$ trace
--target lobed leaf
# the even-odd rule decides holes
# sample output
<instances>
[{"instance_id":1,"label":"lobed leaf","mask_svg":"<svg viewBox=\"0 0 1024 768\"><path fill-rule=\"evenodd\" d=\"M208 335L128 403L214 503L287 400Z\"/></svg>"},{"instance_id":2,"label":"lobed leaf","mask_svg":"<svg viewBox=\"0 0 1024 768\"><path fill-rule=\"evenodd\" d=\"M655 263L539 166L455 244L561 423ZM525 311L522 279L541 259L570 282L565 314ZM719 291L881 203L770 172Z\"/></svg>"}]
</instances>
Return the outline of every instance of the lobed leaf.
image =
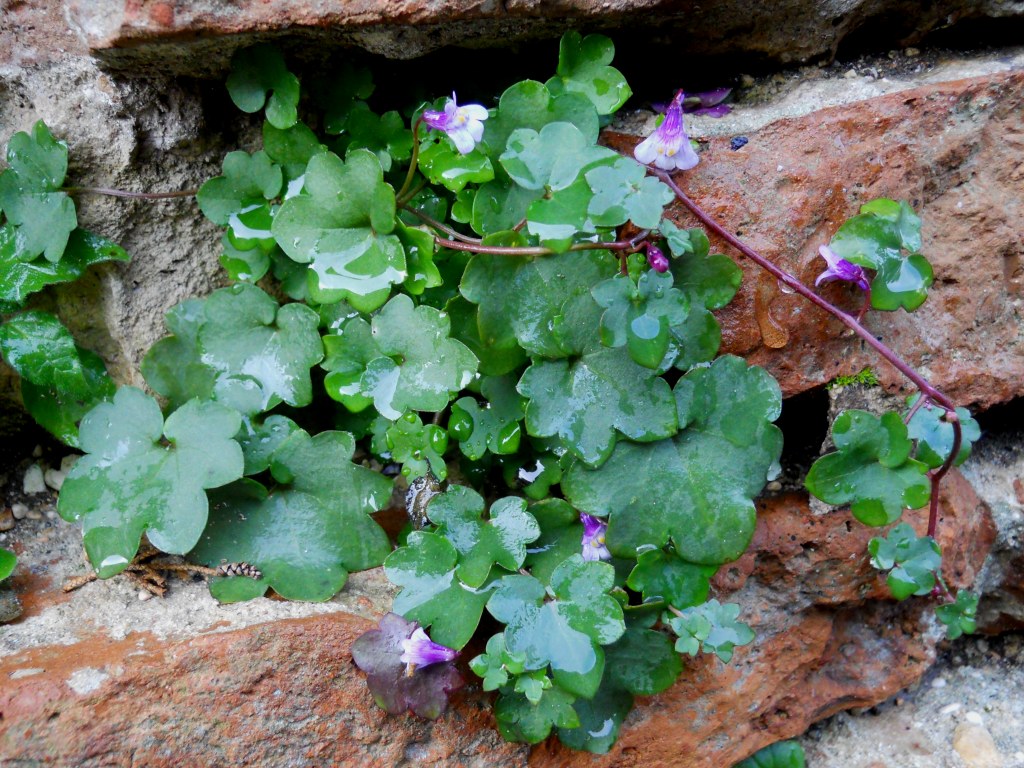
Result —
<instances>
[{"instance_id":1,"label":"lobed leaf","mask_svg":"<svg viewBox=\"0 0 1024 768\"><path fill-rule=\"evenodd\" d=\"M671 539L680 558L695 564L716 565L736 559L744 552L754 531L755 511L752 499L761 490L769 474L776 472L781 448L781 432L769 422L778 416L782 400L776 383L761 368L749 367L739 358L723 357L707 368L693 369L677 383L676 394L679 422L686 427L673 438L644 445L619 442L607 462L593 471L578 463L571 468L561 484L565 496L577 509L609 520L606 545L615 556L634 558L644 544L660 548Z\"/></svg>"},{"instance_id":2,"label":"lobed leaf","mask_svg":"<svg viewBox=\"0 0 1024 768\"><path fill-rule=\"evenodd\" d=\"M380 565L391 550L387 535L369 515L383 507L391 497L392 480L351 462L356 441L345 432L323 432L312 437L302 429L291 429L270 456L270 471L278 484L270 490L249 479L212 493L213 509L207 529L190 556L209 565L243 560L257 566L264 574L259 581L264 591L268 586L287 599L324 602L343 587L349 573ZM215 597L222 597L217 584L210 586Z\"/></svg>"},{"instance_id":3,"label":"lobed leaf","mask_svg":"<svg viewBox=\"0 0 1024 768\"><path fill-rule=\"evenodd\" d=\"M851 504L852 513L866 525L881 526L899 519L903 508L917 509L927 503L930 496L930 485L926 476L927 466L909 457L912 445L905 425L897 412L888 412L879 418L865 411L853 410L843 412L834 422L832 433L838 451L819 458L812 466L804 483L808 490L824 502L835 505Z\"/></svg>"},{"instance_id":4,"label":"lobed leaf","mask_svg":"<svg viewBox=\"0 0 1024 768\"><path fill-rule=\"evenodd\" d=\"M500 455L514 454L519 450L522 432L521 422L525 415L526 402L515 389L515 378L507 376L499 377L486 376L482 378L480 385L481 393L487 400L482 404L472 397L466 396L452 404L447 430L459 443L462 453L471 460L478 460L488 452Z\"/></svg>"},{"instance_id":5,"label":"lobed leaf","mask_svg":"<svg viewBox=\"0 0 1024 768\"><path fill-rule=\"evenodd\" d=\"M579 93L587 97L600 115L610 115L617 111L626 101L632 93L623 75L616 69L609 66L614 56L614 45L610 39L602 35L594 34L583 37L575 29L564 33L560 43L557 77L547 83L552 92L566 91L570 93Z\"/></svg>"},{"instance_id":6,"label":"lobed leaf","mask_svg":"<svg viewBox=\"0 0 1024 768\"><path fill-rule=\"evenodd\" d=\"M925 463L931 470L940 467L948 457L953 445L954 432L953 425L945 419L945 409L927 403L915 412L907 424L909 438L917 442L914 459ZM959 467L969 456L973 445L980 437L980 426L972 417L966 408L956 408L956 412L961 428L961 445L953 464ZM913 407L921 395L917 394L908 399L908 406Z\"/></svg>"},{"instance_id":7,"label":"lobed leaf","mask_svg":"<svg viewBox=\"0 0 1024 768\"><path fill-rule=\"evenodd\" d=\"M540 529L535 519L526 510L526 502L516 497L501 498L492 503L486 520L481 519L485 508L484 499L471 489L461 486L450 486L446 492L432 499L427 509L430 520L438 526L437 533L444 536L458 553L457 577L466 585L475 588L480 587L486 582L494 564L514 573L522 566L526 555L526 545L540 537Z\"/></svg>"},{"instance_id":8,"label":"lobed leaf","mask_svg":"<svg viewBox=\"0 0 1024 768\"><path fill-rule=\"evenodd\" d=\"M728 663L732 658L735 647L749 644L756 636L749 626L737 619L741 607L735 603L721 604L716 600L711 600L704 604L684 610L681 615L665 614L663 619L679 637L675 645L675 650L694 657L698 652L713 653L724 663Z\"/></svg>"},{"instance_id":9,"label":"lobed leaf","mask_svg":"<svg viewBox=\"0 0 1024 768\"><path fill-rule=\"evenodd\" d=\"M297 119L297 106L299 99L299 82L297 77L288 70L280 52L271 44L259 44L237 51L232 58L231 70L226 83L229 94L236 106L244 112L255 113L266 106L266 119L277 128L286 129L294 125Z\"/></svg>"},{"instance_id":10,"label":"lobed leaf","mask_svg":"<svg viewBox=\"0 0 1024 768\"><path fill-rule=\"evenodd\" d=\"M82 419L79 434L81 448L86 452L67 475L58 503L58 511L66 521L82 522L86 552L101 579L123 572L135 556L144 531L152 545L164 552L183 554L195 545L207 523L208 503L204 489L220 487L242 476L243 454L233 438L241 426L238 413L219 404L190 401L168 417L165 424L156 401L135 388L122 387L110 403L101 403Z\"/></svg>"}]
</instances>

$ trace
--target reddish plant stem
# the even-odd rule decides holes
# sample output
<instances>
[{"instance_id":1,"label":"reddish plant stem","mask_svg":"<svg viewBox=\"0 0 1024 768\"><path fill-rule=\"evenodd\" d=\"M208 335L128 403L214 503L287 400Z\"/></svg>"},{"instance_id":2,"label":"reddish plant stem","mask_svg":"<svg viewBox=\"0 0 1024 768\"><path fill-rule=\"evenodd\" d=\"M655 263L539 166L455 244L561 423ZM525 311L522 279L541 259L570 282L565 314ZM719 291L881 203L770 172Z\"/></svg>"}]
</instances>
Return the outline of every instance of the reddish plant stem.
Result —
<instances>
[{"instance_id":1,"label":"reddish plant stem","mask_svg":"<svg viewBox=\"0 0 1024 768\"><path fill-rule=\"evenodd\" d=\"M541 246L526 246L520 247L498 246L489 246L472 243L461 242L435 236L435 242L442 247L456 250L482 254L513 256L553 255L560 252ZM630 239L610 242L598 242L576 243L569 247L568 251L603 250L614 250L629 253L636 251L640 242L650 234L650 230L645 230Z\"/></svg>"},{"instance_id":2,"label":"reddish plant stem","mask_svg":"<svg viewBox=\"0 0 1024 768\"><path fill-rule=\"evenodd\" d=\"M667 172L655 169L650 169L653 174L670 187L683 205L691 211L697 219L752 261L809 301L841 321L914 384L924 396L944 408L946 412L945 418L953 425L954 437L952 449L942 466L930 473L931 493L929 515L928 536L934 536L937 527L938 513L938 487L942 479L949 470L960 448L962 438L960 425L952 402L904 361L890 348L879 340L856 319L829 302L808 288L795 277L772 263L721 225L684 193Z\"/></svg>"},{"instance_id":3,"label":"reddish plant stem","mask_svg":"<svg viewBox=\"0 0 1024 768\"><path fill-rule=\"evenodd\" d=\"M470 244L480 244L482 241L478 238L469 237L463 234L417 209L411 207L407 205L402 205L401 208L417 217L433 229L446 233L452 238Z\"/></svg>"},{"instance_id":4,"label":"reddish plant stem","mask_svg":"<svg viewBox=\"0 0 1024 768\"><path fill-rule=\"evenodd\" d=\"M85 193L98 194L126 198L150 200L157 200L193 197L198 193L196 189L171 192L155 193L146 193L107 188L93 187L65 187L60 190L69 194Z\"/></svg>"}]
</instances>

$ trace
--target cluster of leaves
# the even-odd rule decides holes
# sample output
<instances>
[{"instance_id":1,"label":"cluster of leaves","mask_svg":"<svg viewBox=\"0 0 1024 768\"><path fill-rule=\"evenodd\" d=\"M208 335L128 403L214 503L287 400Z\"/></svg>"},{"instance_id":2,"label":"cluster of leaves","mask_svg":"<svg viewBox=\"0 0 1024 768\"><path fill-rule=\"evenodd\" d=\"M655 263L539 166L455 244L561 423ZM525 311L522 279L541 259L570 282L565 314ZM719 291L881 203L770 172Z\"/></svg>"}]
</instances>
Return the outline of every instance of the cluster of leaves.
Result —
<instances>
[{"instance_id":1,"label":"cluster of leaves","mask_svg":"<svg viewBox=\"0 0 1024 768\"><path fill-rule=\"evenodd\" d=\"M356 644L355 657L381 707L435 717L462 680L450 663L414 669L399 658L420 626L449 649L465 649L487 614L502 627L469 666L497 696L496 718L505 738L534 743L553 733L572 747L603 753L611 747L635 699L670 687L687 657L706 652L725 662L754 635L733 606L709 598L712 575L747 549L755 526L754 498L779 469L781 392L766 371L719 352L722 332L712 312L732 301L742 273L728 257L712 253L703 231L681 229L664 216L673 192L635 161L597 144L599 128L631 95L606 37L566 34L552 79L514 83L491 105L480 142L463 155L443 131L417 131L424 108L442 109L443 101L378 114L369 102L375 87L367 72L348 66L306 89L273 47L257 46L237 53L227 91L240 110L264 116L261 149L232 152L196 196L201 211L224 230L221 262L235 284L170 309L166 336L146 354L141 371L159 400L133 387L113 391L100 364L35 311L0 326L0 350L41 392L73 394L76 411L63 405L55 432L87 453L67 475L57 510L82 525L89 560L103 579L126 569L145 535L158 549L211 565L245 560L262 575L213 580L210 591L223 602L247 600L271 590L291 600L329 600L352 572L379 565L400 589L390 616ZM953 448L942 416L922 407L907 424L896 414L844 413L833 432L838 451L816 464L807 485L829 503L848 504L868 524L885 525L929 498L927 475ZM73 228L73 205L62 191L66 152L44 129L11 143L10 169L0 176L0 254L30 277L9 278L22 291L121 252L109 243L84 255L74 244L102 242ZM847 259L875 269L875 305L912 307L930 283L912 210L891 201L875 201L841 229L831 245ZM449 482L400 535L398 549L373 517L405 484ZM672 254L667 271L655 270L637 250L645 239ZM967 603L948 623L967 629Z\"/></svg>"},{"instance_id":2,"label":"cluster of leaves","mask_svg":"<svg viewBox=\"0 0 1024 768\"><path fill-rule=\"evenodd\" d=\"M100 357L78 345L56 314L42 310L23 311L30 297L48 286L77 280L91 264L128 260L127 252L112 242L78 227L75 205L63 187L67 169L67 144L54 138L42 121L36 123L30 133L20 132L12 135L6 150L7 169L0 173L0 313L6 318L0 328L0 355L21 377L22 398L27 410L38 422L67 444L78 447L77 422L94 406L112 397L115 388Z\"/></svg>"}]
</instances>

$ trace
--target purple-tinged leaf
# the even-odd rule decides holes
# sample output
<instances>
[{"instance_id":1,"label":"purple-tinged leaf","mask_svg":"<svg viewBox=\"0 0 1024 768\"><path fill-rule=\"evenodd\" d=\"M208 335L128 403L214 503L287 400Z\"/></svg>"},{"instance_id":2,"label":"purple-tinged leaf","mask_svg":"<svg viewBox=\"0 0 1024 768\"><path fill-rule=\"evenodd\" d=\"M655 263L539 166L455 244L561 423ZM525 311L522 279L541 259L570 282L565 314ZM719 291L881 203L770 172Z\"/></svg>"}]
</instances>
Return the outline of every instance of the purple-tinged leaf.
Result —
<instances>
[{"instance_id":1,"label":"purple-tinged leaf","mask_svg":"<svg viewBox=\"0 0 1024 768\"><path fill-rule=\"evenodd\" d=\"M449 695L462 687L465 682L452 662L442 662L408 670L406 663L401 660L404 651L403 642L411 638L419 626L416 622L407 620L395 613L388 613L380 620L379 629L366 632L354 642L352 652L355 664L367 674L367 684L377 704L390 714L400 714L408 710L424 718L437 719L447 708Z\"/></svg>"}]
</instances>

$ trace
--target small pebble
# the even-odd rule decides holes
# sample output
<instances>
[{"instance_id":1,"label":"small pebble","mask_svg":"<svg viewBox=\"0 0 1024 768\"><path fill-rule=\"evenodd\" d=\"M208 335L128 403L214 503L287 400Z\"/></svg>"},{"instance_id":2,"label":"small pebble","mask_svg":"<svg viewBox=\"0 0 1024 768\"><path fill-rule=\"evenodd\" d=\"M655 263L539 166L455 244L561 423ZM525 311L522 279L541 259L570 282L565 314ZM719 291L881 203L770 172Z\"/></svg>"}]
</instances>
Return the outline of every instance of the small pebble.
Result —
<instances>
[{"instance_id":1,"label":"small pebble","mask_svg":"<svg viewBox=\"0 0 1024 768\"><path fill-rule=\"evenodd\" d=\"M771 492L778 491L782 489L782 484L777 481L772 481L767 484L766 489Z\"/></svg>"},{"instance_id":2,"label":"small pebble","mask_svg":"<svg viewBox=\"0 0 1024 768\"><path fill-rule=\"evenodd\" d=\"M32 457L36 458L40 458L43 454L43 447L40 445L36 445L33 450Z\"/></svg>"},{"instance_id":3,"label":"small pebble","mask_svg":"<svg viewBox=\"0 0 1024 768\"><path fill-rule=\"evenodd\" d=\"M948 715L958 711L961 707L961 703L951 703L942 708L939 713L941 715Z\"/></svg>"},{"instance_id":4,"label":"small pebble","mask_svg":"<svg viewBox=\"0 0 1024 768\"><path fill-rule=\"evenodd\" d=\"M944 678L938 677L931 682L931 688L942 688L946 686L948 682Z\"/></svg>"},{"instance_id":5,"label":"small pebble","mask_svg":"<svg viewBox=\"0 0 1024 768\"><path fill-rule=\"evenodd\" d=\"M844 73L843 77L847 79L854 79L858 77L858 74L855 69L852 68Z\"/></svg>"},{"instance_id":6,"label":"small pebble","mask_svg":"<svg viewBox=\"0 0 1024 768\"><path fill-rule=\"evenodd\" d=\"M0 531L7 531L12 529L15 525L15 518L10 507L0 510Z\"/></svg>"},{"instance_id":7,"label":"small pebble","mask_svg":"<svg viewBox=\"0 0 1024 768\"><path fill-rule=\"evenodd\" d=\"M62 458L60 465L60 471L66 474L77 462L82 457L77 454L70 454Z\"/></svg>"},{"instance_id":8,"label":"small pebble","mask_svg":"<svg viewBox=\"0 0 1024 768\"><path fill-rule=\"evenodd\" d=\"M44 476L44 480L47 486L59 492L66 477L66 473L56 469L50 468L45 471Z\"/></svg>"},{"instance_id":9,"label":"small pebble","mask_svg":"<svg viewBox=\"0 0 1024 768\"><path fill-rule=\"evenodd\" d=\"M140 589L138 593L138 600L143 602L150 600L154 595L148 591L144 589Z\"/></svg>"},{"instance_id":10,"label":"small pebble","mask_svg":"<svg viewBox=\"0 0 1024 768\"><path fill-rule=\"evenodd\" d=\"M952 744L954 749L960 756L967 768L1003 768L1004 764L1002 756L995 744L991 734L981 725L970 723L961 723L954 732Z\"/></svg>"},{"instance_id":11,"label":"small pebble","mask_svg":"<svg viewBox=\"0 0 1024 768\"><path fill-rule=\"evenodd\" d=\"M983 719L980 713L973 711L968 711L965 715L965 720L970 723L977 725L982 725Z\"/></svg>"},{"instance_id":12,"label":"small pebble","mask_svg":"<svg viewBox=\"0 0 1024 768\"><path fill-rule=\"evenodd\" d=\"M29 510L25 504L19 502L11 505L11 511L13 516L17 521L25 518Z\"/></svg>"},{"instance_id":13,"label":"small pebble","mask_svg":"<svg viewBox=\"0 0 1024 768\"><path fill-rule=\"evenodd\" d=\"M56 520L59 516L55 509L48 509L45 513L46 519L51 520Z\"/></svg>"},{"instance_id":14,"label":"small pebble","mask_svg":"<svg viewBox=\"0 0 1024 768\"><path fill-rule=\"evenodd\" d=\"M736 136L731 139L730 144L730 148L734 151L739 150L749 142L749 139L745 136Z\"/></svg>"},{"instance_id":15,"label":"small pebble","mask_svg":"<svg viewBox=\"0 0 1024 768\"><path fill-rule=\"evenodd\" d=\"M33 520L42 520L43 516L42 512L37 509L29 509L26 515L26 519Z\"/></svg>"},{"instance_id":16,"label":"small pebble","mask_svg":"<svg viewBox=\"0 0 1024 768\"><path fill-rule=\"evenodd\" d=\"M907 47L904 52L907 57L915 57L920 55L920 50L916 48L912 47Z\"/></svg>"},{"instance_id":17,"label":"small pebble","mask_svg":"<svg viewBox=\"0 0 1024 768\"><path fill-rule=\"evenodd\" d=\"M46 492L47 488L44 478L43 470L39 464L33 464L28 467L23 478L23 492L26 494L34 494Z\"/></svg>"}]
</instances>

